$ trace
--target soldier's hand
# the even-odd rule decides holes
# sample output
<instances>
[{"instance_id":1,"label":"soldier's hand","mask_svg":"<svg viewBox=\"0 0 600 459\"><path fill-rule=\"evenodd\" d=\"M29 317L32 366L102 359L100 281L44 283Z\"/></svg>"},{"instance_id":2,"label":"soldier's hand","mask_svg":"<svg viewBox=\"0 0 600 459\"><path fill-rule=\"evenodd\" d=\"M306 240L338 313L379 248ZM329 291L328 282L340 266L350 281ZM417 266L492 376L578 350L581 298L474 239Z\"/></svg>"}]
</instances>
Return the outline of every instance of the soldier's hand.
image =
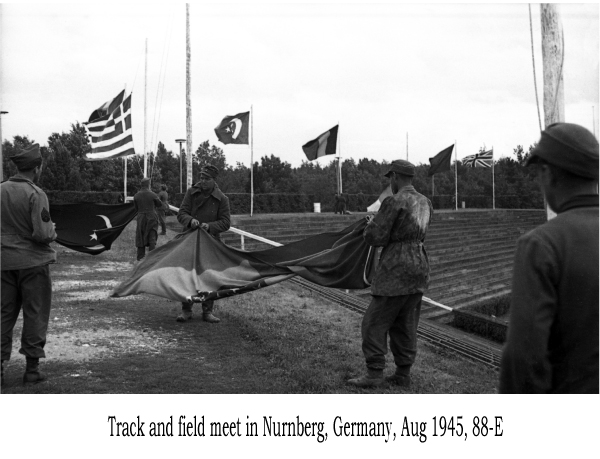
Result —
<instances>
[{"instance_id":1,"label":"soldier's hand","mask_svg":"<svg viewBox=\"0 0 600 459\"><path fill-rule=\"evenodd\" d=\"M190 223L190 227L193 229L195 229L199 227L200 226L200 222L198 220L194 219L192 219Z\"/></svg>"},{"instance_id":2,"label":"soldier's hand","mask_svg":"<svg viewBox=\"0 0 600 459\"><path fill-rule=\"evenodd\" d=\"M201 226L201 228L208 232L209 230L209 225L207 223L203 223L199 226Z\"/></svg>"}]
</instances>

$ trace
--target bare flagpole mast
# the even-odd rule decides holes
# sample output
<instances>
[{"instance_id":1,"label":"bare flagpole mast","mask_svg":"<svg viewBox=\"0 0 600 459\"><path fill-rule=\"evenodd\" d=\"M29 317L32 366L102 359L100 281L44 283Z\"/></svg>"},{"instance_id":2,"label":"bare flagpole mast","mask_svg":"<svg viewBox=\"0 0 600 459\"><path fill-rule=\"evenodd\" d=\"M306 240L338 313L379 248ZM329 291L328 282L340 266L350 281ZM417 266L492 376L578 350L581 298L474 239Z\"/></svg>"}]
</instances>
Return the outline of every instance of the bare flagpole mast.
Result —
<instances>
[{"instance_id":1,"label":"bare flagpole mast","mask_svg":"<svg viewBox=\"0 0 600 459\"><path fill-rule=\"evenodd\" d=\"M123 157L124 163L124 198L123 196L124 202L123 200L124 204L126 202L125 200L127 197L127 164L128 164L127 160L127 156L125 156ZM124 97L125 98L126 96L126 86L125 84Z\"/></svg>"},{"instance_id":2,"label":"bare flagpole mast","mask_svg":"<svg viewBox=\"0 0 600 459\"><path fill-rule=\"evenodd\" d=\"M492 177L493 195L493 208L495 211L495 182L494 165L494 161L493 146L492 149Z\"/></svg>"},{"instance_id":3,"label":"bare flagpole mast","mask_svg":"<svg viewBox=\"0 0 600 459\"><path fill-rule=\"evenodd\" d=\"M343 191L342 184L342 171L341 150L341 143L340 124L338 120L338 140L337 144L338 150L338 157L339 157L338 161L339 185L339 194L341 195Z\"/></svg>"},{"instance_id":4,"label":"bare flagpole mast","mask_svg":"<svg viewBox=\"0 0 600 459\"><path fill-rule=\"evenodd\" d=\"M187 141L186 145L187 171L187 176L186 181L187 185L186 190L192 187L192 156L193 152L192 147L192 118L191 95L191 56L190 33L190 27L189 14L190 4L186 2L186 123Z\"/></svg>"},{"instance_id":5,"label":"bare flagpole mast","mask_svg":"<svg viewBox=\"0 0 600 459\"><path fill-rule=\"evenodd\" d=\"M143 176L147 177L147 134L147 53L148 48L147 43L147 39L146 37L145 46L145 72L144 95L144 172Z\"/></svg>"}]
</instances>

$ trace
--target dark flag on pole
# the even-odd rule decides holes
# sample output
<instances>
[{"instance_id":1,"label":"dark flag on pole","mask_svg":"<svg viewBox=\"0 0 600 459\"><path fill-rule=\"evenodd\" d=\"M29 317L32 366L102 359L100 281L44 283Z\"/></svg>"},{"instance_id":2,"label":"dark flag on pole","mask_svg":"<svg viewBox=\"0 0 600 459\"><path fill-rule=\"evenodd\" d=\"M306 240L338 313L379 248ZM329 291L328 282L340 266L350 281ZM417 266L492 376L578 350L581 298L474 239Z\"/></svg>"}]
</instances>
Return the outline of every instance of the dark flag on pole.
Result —
<instances>
[{"instance_id":1,"label":"dark flag on pole","mask_svg":"<svg viewBox=\"0 0 600 459\"><path fill-rule=\"evenodd\" d=\"M117 239L126 226L138 214L132 204L119 204L115 205L88 203L77 203L75 204L50 204L50 211L53 221L56 225L57 243L74 250L94 255L99 254L111 248L112 242Z\"/></svg>"},{"instance_id":2,"label":"dark flag on pole","mask_svg":"<svg viewBox=\"0 0 600 459\"><path fill-rule=\"evenodd\" d=\"M226 116L216 128L214 129L218 139L220 141L224 144L249 144L249 124L250 112L246 112L231 116Z\"/></svg>"},{"instance_id":3,"label":"dark flag on pole","mask_svg":"<svg viewBox=\"0 0 600 459\"><path fill-rule=\"evenodd\" d=\"M451 157L454 145L451 146L443 150L434 157L429 159L430 164L430 168L428 172L428 176L433 176L434 174L450 170Z\"/></svg>"},{"instance_id":4,"label":"dark flag on pole","mask_svg":"<svg viewBox=\"0 0 600 459\"><path fill-rule=\"evenodd\" d=\"M313 160L326 155L335 155L336 151L338 128L338 124L332 128L319 136L319 137L306 143L302 148L308 159L312 161Z\"/></svg>"}]
</instances>

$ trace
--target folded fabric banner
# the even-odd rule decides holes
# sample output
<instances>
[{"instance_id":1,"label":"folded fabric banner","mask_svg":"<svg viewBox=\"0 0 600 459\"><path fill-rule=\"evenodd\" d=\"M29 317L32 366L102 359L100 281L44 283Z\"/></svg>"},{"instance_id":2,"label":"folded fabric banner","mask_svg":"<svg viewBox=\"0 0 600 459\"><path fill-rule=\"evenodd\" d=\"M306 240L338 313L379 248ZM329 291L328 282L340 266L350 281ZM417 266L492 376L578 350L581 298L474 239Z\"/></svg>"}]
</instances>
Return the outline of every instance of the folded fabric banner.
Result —
<instances>
[{"instance_id":1,"label":"folded fabric banner","mask_svg":"<svg viewBox=\"0 0 600 459\"><path fill-rule=\"evenodd\" d=\"M131 220L136 216L137 212L132 204L119 204L115 205L88 203L78 203L74 204L50 204L50 212L52 220L56 225L57 238L55 242L74 250L95 255L110 249L111 245Z\"/></svg>"},{"instance_id":2,"label":"folded fabric banner","mask_svg":"<svg viewBox=\"0 0 600 459\"><path fill-rule=\"evenodd\" d=\"M114 289L111 296L116 297L147 293L177 301L203 301L237 295L278 283L297 275L317 284L329 287L353 289L360 289L369 287L375 265L375 250L365 243L362 235L367 220L362 219L340 232L319 234L297 242L263 251L249 252L232 248L218 241L201 229L179 234L171 241L149 253L145 259L131 272L130 276Z\"/></svg>"}]
</instances>

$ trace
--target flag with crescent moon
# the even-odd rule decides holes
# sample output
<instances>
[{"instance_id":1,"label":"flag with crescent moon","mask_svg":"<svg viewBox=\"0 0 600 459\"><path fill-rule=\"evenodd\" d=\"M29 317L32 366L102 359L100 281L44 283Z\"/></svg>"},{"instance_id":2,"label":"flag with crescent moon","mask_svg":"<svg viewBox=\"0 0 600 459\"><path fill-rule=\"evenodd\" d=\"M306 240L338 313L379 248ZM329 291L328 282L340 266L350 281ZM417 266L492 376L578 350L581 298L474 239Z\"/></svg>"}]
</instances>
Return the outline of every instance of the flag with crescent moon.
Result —
<instances>
[{"instance_id":1,"label":"flag with crescent moon","mask_svg":"<svg viewBox=\"0 0 600 459\"><path fill-rule=\"evenodd\" d=\"M326 155L336 155L338 124L332 128L319 136L303 145L302 148L307 157L310 161Z\"/></svg>"},{"instance_id":2,"label":"flag with crescent moon","mask_svg":"<svg viewBox=\"0 0 600 459\"><path fill-rule=\"evenodd\" d=\"M218 139L220 141L224 144L249 144L249 124L250 112L246 112L231 116L226 116L216 128L214 129Z\"/></svg>"},{"instance_id":3,"label":"flag with crescent moon","mask_svg":"<svg viewBox=\"0 0 600 459\"><path fill-rule=\"evenodd\" d=\"M175 238L151 252L139 263L125 280L113 290L111 296L118 297L146 293L177 301L203 301L222 298L252 291L298 276L322 286L351 289L361 289L369 286L375 266L375 250L365 243L362 235L367 220L362 219L339 232L323 233L286 245L262 251L249 252L233 248L220 242L201 229L193 230L178 234Z\"/></svg>"},{"instance_id":4,"label":"flag with crescent moon","mask_svg":"<svg viewBox=\"0 0 600 459\"><path fill-rule=\"evenodd\" d=\"M137 212L132 204L120 204L114 205L90 203L78 203L74 204L50 204L50 211L53 221L56 225L57 238L55 242L71 249L93 255L97 255L111 248L112 243L116 240L127 225L136 216Z\"/></svg>"}]
</instances>

